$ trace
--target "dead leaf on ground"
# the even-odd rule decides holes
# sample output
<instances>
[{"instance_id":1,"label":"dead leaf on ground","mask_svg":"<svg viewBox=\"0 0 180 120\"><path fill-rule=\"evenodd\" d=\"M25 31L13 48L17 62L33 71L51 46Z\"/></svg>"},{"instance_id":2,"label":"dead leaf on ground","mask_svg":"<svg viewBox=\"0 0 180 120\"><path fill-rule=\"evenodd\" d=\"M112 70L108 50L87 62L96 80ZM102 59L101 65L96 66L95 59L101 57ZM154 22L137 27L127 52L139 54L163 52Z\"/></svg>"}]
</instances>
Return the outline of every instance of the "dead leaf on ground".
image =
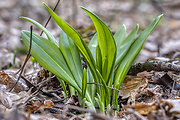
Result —
<instances>
[{"instance_id":1,"label":"dead leaf on ground","mask_svg":"<svg viewBox=\"0 0 180 120\"><path fill-rule=\"evenodd\" d=\"M8 74L3 71L1 72L0 73L0 84L6 85L7 89L6 87L7 91L8 89L12 88L12 87L17 80L18 79L13 76L15 75L12 75ZM28 87L20 80L17 84L14 89L14 92L18 93L19 92L23 91Z\"/></svg>"},{"instance_id":2,"label":"dead leaf on ground","mask_svg":"<svg viewBox=\"0 0 180 120\"><path fill-rule=\"evenodd\" d=\"M31 104L33 105L27 105L27 108L29 115L35 111L42 110L47 108L51 108L55 105L54 104L51 100L46 100L42 102L40 101L36 101Z\"/></svg>"},{"instance_id":3,"label":"dead leaf on ground","mask_svg":"<svg viewBox=\"0 0 180 120\"><path fill-rule=\"evenodd\" d=\"M138 103L134 105L127 105L123 107L123 110L127 110L125 109L130 108L137 110L136 111L142 115L148 115L151 111L153 113L157 113L158 111L159 109L160 111L159 103L157 102L153 103L155 104L150 105L146 104ZM160 99L160 104L162 104L164 110L165 109L170 110L172 107L172 105L165 101L161 100ZM121 111L120 113L122 113Z\"/></svg>"},{"instance_id":4,"label":"dead leaf on ground","mask_svg":"<svg viewBox=\"0 0 180 120\"><path fill-rule=\"evenodd\" d=\"M166 73L161 77L162 78L156 79L154 77L153 83L160 85L164 85L163 86L171 89L180 90L180 84L179 84L175 81Z\"/></svg>"},{"instance_id":5,"label":"dead leaf on ground","mask_svg":"<svg viewBox=\"0 0 180 120\"><path fill-rule=\"evenodd\" d=\"M176 98L178 99L163 99L163 101L165 101L172 105L171 110L170 108L170 112L173 112L175 114L180 114L180 98Z\"/></svg>"},{"instance_id":6,"label":"dead leaf on ground","mask_svg":"<svg viewBox=\"0 0 180 120\"><path fill-rule=\"evenodd\" d=\"M120 92L119 92L121 96L123 96L122 100L124 98L128 98L130 96L130 92L133 90L136 91L141 87L146 84L146 82L142 77L132 76L126 76L125 80L124 80L120 89Z\"/></svg>"},{"instance_id":7,"label":"dead leaf on ground","mask_svg":"<svg viewBox=\"0 0 180 120\"><path fill-rule=\"evenodd\" d=\"M0 102L7 108L12 108L13 104L14 105L24 104L25 103L27 99L26 99L29 95L27 92L23 91L17 94L18 93L13 93L5 91L0 90Z\"/></svg>"},{"instance_id":8,"label":"dead leaf on ground","mask_svg":"<svg viewBox=\"0 0 180 120\"><path fill-rule=\"evenodd\" d=\"M69 105L67 104L72 105L80 107L79 101L78 97L77 97L74 95L72 95L68 101L67 100L66 105Z\"/></svg>"},{"instance_id":9,"label":"dead leaf on ground","mask_svg":"<svg viewBox=\"0 0 180 120\"><path fill-rule=\"evenodd\" d=\"M3 91L0 90L0 101L4 106L8 108L12 108L12 101L8 95Z\"/></svg>"}]
</instances>

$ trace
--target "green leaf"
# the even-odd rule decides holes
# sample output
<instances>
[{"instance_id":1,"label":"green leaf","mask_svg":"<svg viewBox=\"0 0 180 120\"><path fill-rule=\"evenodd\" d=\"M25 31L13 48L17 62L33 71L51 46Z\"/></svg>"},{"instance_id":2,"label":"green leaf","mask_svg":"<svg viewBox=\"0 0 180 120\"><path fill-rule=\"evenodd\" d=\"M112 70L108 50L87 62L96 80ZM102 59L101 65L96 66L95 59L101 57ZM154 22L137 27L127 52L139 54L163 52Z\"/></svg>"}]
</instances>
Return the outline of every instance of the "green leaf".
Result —
<instances>
[{"instance_id":1,"label":"green leaf","mask_svg":"<svg viewBox=\"0 0 180 120\"><path fill-rule=\"evenodd\" d=\"M28 21L34 24L35 25L43 31L44 31L44 32L47 36L49 40L56 44L58 47L58 44L56 40L48 30L43 26L39 23L32 19L25 17L20 17L20 18Z\"/></svg>"},{"instance_id":2,"label":"green leaf","mask_svg":"<svg viewBox=\"0 0 180 120\"><path fill-rule=\"evenodd\" d=\"M124 39L125 33L125 27L121 27L119 31L115 34L115 39L117 43L117 56L115 66L116 66L121 63L122 60L127 53L131 46L131 44L132 44L137 33L139 28L139 25L137 25L129 35ZM119 34L119 39L118 37Z\"/></svg>"},{"instance_id":3,"label":"green leaf","mask_svg":"<svg viewBox=\"0 0 180 120\"><path fill-rule=\"evenodd\" d=\"M50 71L57 76L62 79L70 85L74 87L75 88L80 92L81 92L80 88L78 86L73 78L73 77L65 61L61 52L57 46L55 44L48 40L38 35L33 33L32 40L32 46L31 55L36 59L38 63L46 69ZM21 34L23 41L26 47L29 48L30 40L30 32L28 31L22 31Z\"/></svg>"},{"instance_id":4,"label":"green leaf","mask_svg":"<svg viewBox=\"0 0 180 120\"><path fill-rule=\"evenodd\" d=\"M96 82L98 80L97 78L96 71L96 67L95 62L92 55L90 50L89 49L86 44L81 37L69 24L64 21L52 10L44 3L45 6L50 14L54 20L61 28L74 42L83 56L86 62L90 68L92 73L95 78Z\"/></svg>"},{"instance_id":5,"label":"green leaf","mask_svg":"<svg viewBox=\"0 0 180 120\"><path fill-rule=\"evenodd\" d=\"M83 70L81 61L80 54L78 49L71 38L66 35L67 34L63 32L65 31L61 31L60 37L59 40L59 48L61 51L65 59L70 71L71 71L72 74L76 82L80 89L81 87L82 89L82 81L81 83L82 78L82 74Z\"/></svg>"},{"instance_id":6,"label":"green leaf","mask_svg":"<svg viewBox=\"0 0 180 120\"><path fill-rule=\"evenodd\" d=\"M155 28L162 17L162 15L159 16L144 30L135 40L131 46L128 52L123 60L117 70L117 72L115 76L115 87L119 89L119 88L121 85L128 71L132 64L132 63L142 48L145 41L149 35L154 29Z\"/></svg>"},{"instance_id":7,"label":"green leaf","mask_svg":"<svg viewBox=\"0 0 180 120\"><path fill-rule=\"evenodd\" d=\"M64 94L63 92L64 96L65 94L64 98L67 97L67 91L66 86L64 82L61 78L57 77L57 78L59 81L63 89Z\"/></svg>"},{"instance_id":8,"label":"green leaf","mask_svg":"<svg viewBox=\"0 0 180 120\"><path fill-rule=\"evenodd\" d=\"M87 76L86 69L84 69L83 72L82 85L82 98L84 98L86 93L87 83Z\"/></svg>"},{"instance_id":9,"label":"green leaf","mask_svg":"<svg viewBox=\"0 0 180 120\"><path fill-rule=\"evenodd\" d=\"M89 43L88 46L88 47L90 50L93 56L94 60L96 60L96 50L98 43L98 37L97 32L92 38Z\"/></svg>"},{"instance_id":10,"label":"green leaf","mask_svg":"<svg viewBox=\"0 0 180 120\"><path fill-rule=\"evenodd\" d=\"M114 38L116 43L117 51L117 56L118 54L118 50L120 46L124 43L126 36L126 26L124 25L122 25L118 31L114 34Z\"/></svg>"},{"instance_id":11,"label":"green leaf","mask_svg":"<svg viewBox=\"0 0 180 120\"><path fill-rule=\"evenodd\" d=\"M101 52L99 46L97 46L96 49L96 64L97 68L102 75L102 57Z\"/></svg>"},{"instance_id":12,"label":"green leaf","mask_svg":"<svg viewBox=\"0 0 180 120\"><path fill-rule=\"evenodd\" d=\"M95 98L97 102L99 105L101 113L105 113L105 107L103 101L102 102L101 97L97 92L97 97L99 98Z\"/></svg>"},{"instance_id":13,"label":"green leaf","mask_svg":"<svg viewBox=\"0 0 180 120\"><path fill-rule=\"evenodd\" d=\"M81 7L90 17L92 20L96 28L98 36L98 44L101 52L102 58L102 69L104 69L103 67L105 63L105 59L107 59L107 70L103 73L105 81L109 80L114 67L114 64L116 56L116 45L114 39L110 30L109 29L102 20L93 13L86 9L87 8Z\"/></svg>"}]
</instances>

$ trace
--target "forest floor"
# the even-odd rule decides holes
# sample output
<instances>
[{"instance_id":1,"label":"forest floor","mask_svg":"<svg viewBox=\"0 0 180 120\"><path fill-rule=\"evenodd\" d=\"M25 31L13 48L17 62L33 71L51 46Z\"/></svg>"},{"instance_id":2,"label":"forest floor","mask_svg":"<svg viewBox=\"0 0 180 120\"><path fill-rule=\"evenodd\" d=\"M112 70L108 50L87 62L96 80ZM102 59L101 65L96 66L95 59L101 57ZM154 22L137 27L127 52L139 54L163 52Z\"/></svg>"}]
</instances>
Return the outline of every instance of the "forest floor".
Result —
<instances>
[{"instance_id":1,"label":"forest floor","mask_svg":"<svg viewBox=\"0 0 180 120\"><path fill-rule=\"evenodd\" d=\"M61 119L67 120L65 119L78 120L85 119L89 120L93 119L102 120L118 119L139 120L158 120L162 119L167 120L173 120L180 119L180 60L179 62L180 54L180 6L180 2L169 0L163 2L156 0L147 0L143 1L139 0L112 0L93 0L89 1L81 0L62 0L56 11L60 16L71 24L84 37L96 31L92 25L92 23L85 13L83 13L79 6L84 6L95 13L103 20L106 22L112 31L116 31L122 25L125 23L128 35L138 22L140 25L140 30L144 30L152 20L162 13L164 14L163 18L154 31L147 39L142 50L135 61L138 65L145 66L145 64L150 64L150 66L158 65L150 69L143 67L139 70L139 68L134 74L130 71L124 81L119 93L119 99L120 111L114 110L108 111L106 115L94 112L88 109L83 109L77 106L78 98L74 96L63 97L61 85L54 75L41 67L37 62L33 64L31 60L29 60L23 72L20 80L11 93L9 91L17 80L19 75L18 71L23 64L28 51L20 40L21 38L21 30L28 30L31 24L26 21L19 19L20 16L26 16L34 19L43 24L46 22L49 16L47 12L43 6L42 2L46 2L52 9L55 5L56 1L49 2L48 0L34 0L30 1L26 0L7 0L5 1L0 1L0 84L0 120L44 120L48 119L52 120ZM54 22L51 21L46 28L58 39L60 31ZM38 34L41 32L38 28L34 27L34 32ZM89 42L89 37L84 41Z\"/></svg>"}]
</instances>

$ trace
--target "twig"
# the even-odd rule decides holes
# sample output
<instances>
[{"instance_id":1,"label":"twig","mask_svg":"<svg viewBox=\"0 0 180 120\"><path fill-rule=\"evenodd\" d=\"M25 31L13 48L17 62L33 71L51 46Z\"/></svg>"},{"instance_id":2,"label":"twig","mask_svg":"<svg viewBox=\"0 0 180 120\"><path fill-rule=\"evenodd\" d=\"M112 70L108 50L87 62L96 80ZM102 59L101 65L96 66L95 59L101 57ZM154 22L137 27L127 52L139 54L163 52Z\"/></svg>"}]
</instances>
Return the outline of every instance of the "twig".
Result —
<instances>
[{"instance_id":1,"label":"twig","mask_svg":"<svg viewBox=\"0 0 180 120\"><path fill-rule=\"evenodd\" d=\"M36 86L36 87L46 82L51 80L52 79L56 77L55 75L51 77L46 80L45 80L41 82L34 86Z\"/></svg>"},{"instance_id":2,"label":"twig","mask_svg":"<svg viewBox=\"0 0 180 120\"><path fill-rule=\"evenodd\" d=\"M11 92L19 81L25 66L30 57L30 53L32 45L32 34L33 26L30 26L30 33L31 31L30 36L30 45L29 50L24 63L20 70L21 70L17 80L15 84L13 85L9 91L10 92Z\"/></svg>"},{"instance_id":3,"label":"twig","mask_svg":"<svg viewBox=\"0 0 180 120\"><path fill-rule=\"evenodd\" d=\"M104 85L93 82L88 83L86 84L93 84L101 86L102 86ZM115 88L109 87L107 85L107 88L114 90L121 91Z\"/></svg>"},{"instance_id":4,"label":"twig","mask_svg":"<svg viewBox=\"0 0 180 120\"><path fill-rule=\"evenodd\" d=\"M143 62L137 63L132 65L128 73L130 75L135 75L140 72L147 71L153 71L151 70L158 71L171 71L180 72L180 65L175 64L170 62L171 61L166 62L168 61L161 61L155 60L157 61L150 60L145 61L147 62Z\"/></svg>"},{"instance_id":5,"label":"twig","mask_svg":"<svg viewBox=\"0 0 180 120\"><path fill-rule=\"evenodd\" d=\"M63 108L67 107L68 109L72 109L77 111L86 112L95 113L95 111L89 109L85 109L75 106L71 105L67 105L61 104L63 105L54 105L54 108Z\"/></svg>"},{"instance_id":6,"label":"twig","mask_svg":"<svg viewBox=\"0 0 180 120\"><path fill-rule=\"evenodd\" d=\"M46 28L51 18L51 17L50 15L44 27ZM55 11L60 1L61 0L58 0L55 7L54 7L53 11ZM41 31L40 36L42 36L43 32L44 31Z\"/></svg>"},{"instance_id":7,"label":"twig","mask_svg":"<svg viewBox=\"0 0 180 120\"><path fill-rule=\"evenodd\" d=\"M33 88L34 88L40 92L41 92L46 95L50 97L54 96L52 93L48 92L46 92L42 90L28 81L27 79L22 76L21 77L26 83L27 84ZM55 97L56 97L56 96L55 95Z\"/></svg>"}]
</instances>

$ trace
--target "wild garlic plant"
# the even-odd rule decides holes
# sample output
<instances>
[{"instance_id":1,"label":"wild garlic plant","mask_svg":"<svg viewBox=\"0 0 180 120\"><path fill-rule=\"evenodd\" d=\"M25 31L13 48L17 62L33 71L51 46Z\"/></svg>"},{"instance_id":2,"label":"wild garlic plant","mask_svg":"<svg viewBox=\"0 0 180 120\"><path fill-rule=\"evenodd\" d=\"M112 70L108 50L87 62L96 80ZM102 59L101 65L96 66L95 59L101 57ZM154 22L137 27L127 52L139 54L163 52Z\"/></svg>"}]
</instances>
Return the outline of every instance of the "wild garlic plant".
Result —
<instances>
[{"instance_id":1,"label":"wild garlic plant","mask_svg":"<svg viewBox=\"0 0 180 120\"><path fill-rule=\"evenodd\" d=\"M38 27L43 30L47 37L47 39L38 35L33 32L32 41L32 45L31 54L36 60L40 65L51 72L56 75L63 88L63 92L67 95L67 91L65 85L65 81L70 87L71 96L72 94L78 95L81 104L85 104L91 109L95 110L95 106L98 105L100 108L101 112L104 112L106 107L110 108L111 106L118 107L118 91L116 90L108 89L111 87L119 89L131 65L138 54L142 48L145 41L149 35L154 29L162 17L162 15L158 16L138 37L136 37L139 27L139 25L136 26L128 36L126 36L126 28L123 24L113 37L111 32L104 22L96 15L84 7L80 7L89 15L93 22L97 32L93 37L90 42L88 47L82 38L75 29L72 28L68 23L63 20L44 3L45 6L51 16L57 24L62 30L59 39L59 44L57 41L51 34L48 30L39 23L29 18L25 17L20 17L23 19L28 21L32 23ZM29 48L30 42L30 32L22 30L22 40L27 48ZM80 55L82 55L86 62L88 67L87 69L83 69ZM94 82L102 85L88 84L90 82Z\"/></svg>"}]
</instances>

